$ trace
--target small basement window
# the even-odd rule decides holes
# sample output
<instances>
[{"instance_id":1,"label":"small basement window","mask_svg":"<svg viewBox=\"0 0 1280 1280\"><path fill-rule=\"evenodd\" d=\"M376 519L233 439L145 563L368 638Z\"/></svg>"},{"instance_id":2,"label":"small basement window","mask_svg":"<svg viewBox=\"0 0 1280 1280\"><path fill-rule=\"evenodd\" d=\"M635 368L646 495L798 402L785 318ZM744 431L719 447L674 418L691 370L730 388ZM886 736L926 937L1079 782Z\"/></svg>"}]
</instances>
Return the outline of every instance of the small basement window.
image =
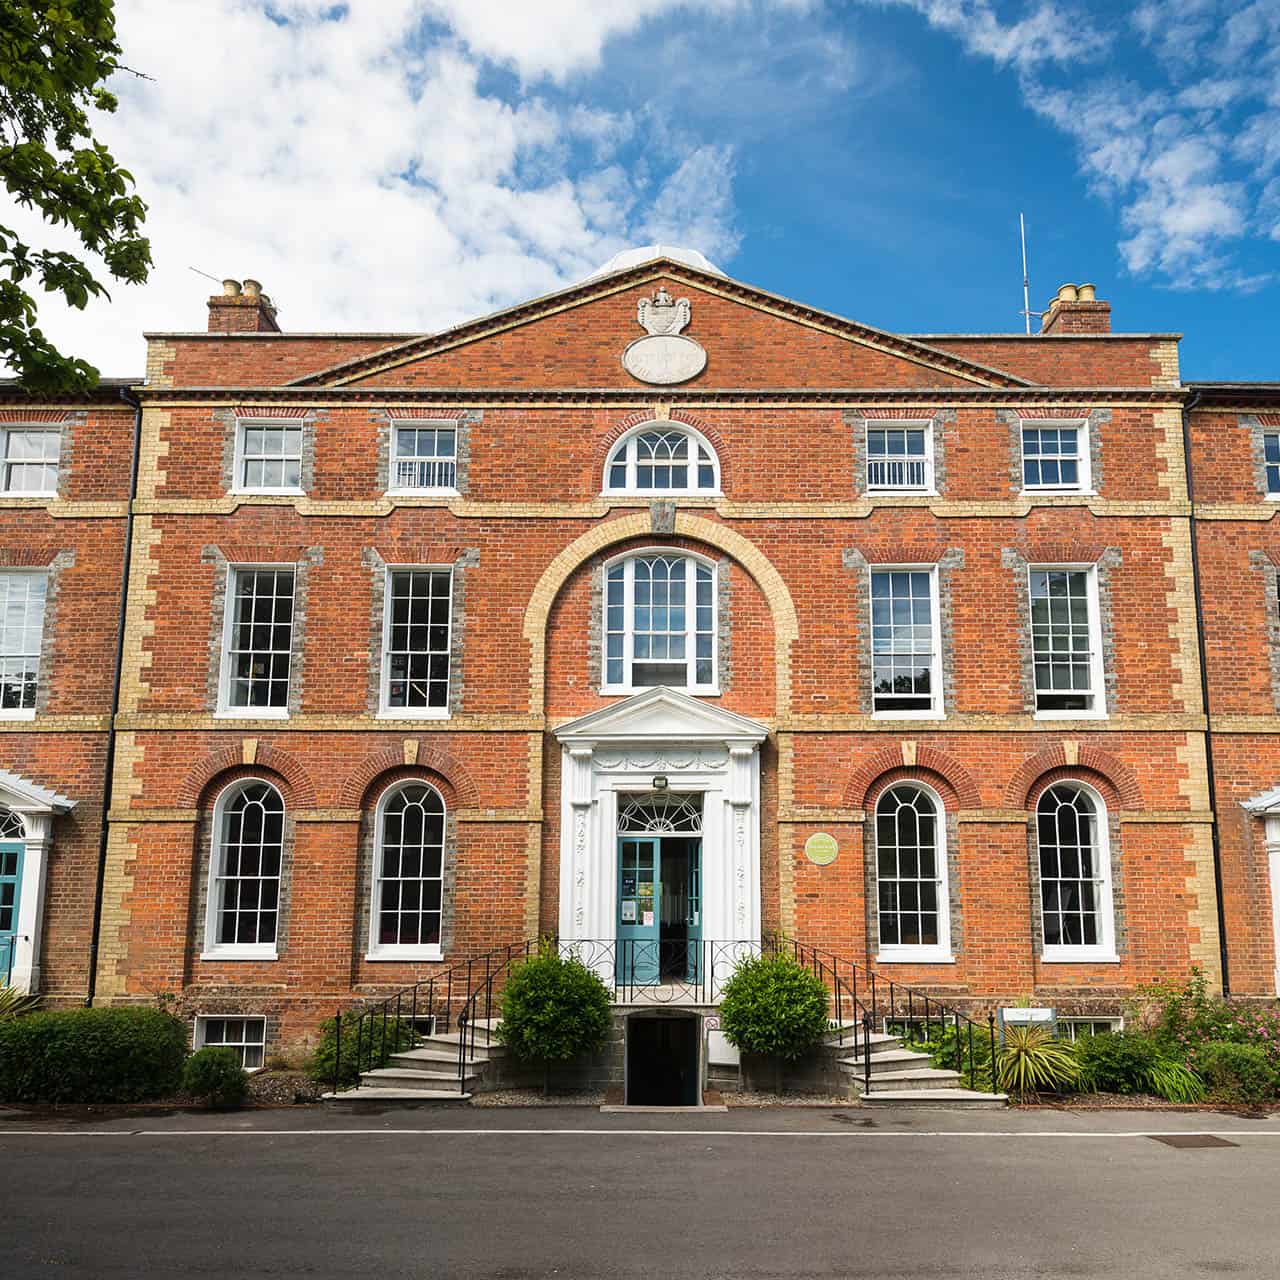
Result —
<instances>
[{"instance_id":1,"label":"small basement window","mask_svg":"<svg viewBox=\"0 0 1280 1280\"><path fill-rule=\"evenodd\" d=\"M1056 1020L1057 1037L1061 1039L1076 1041L1084 1037L1120 1031L1123 1025L1122 1020L1115 1018L1060 1018Z\"/></svg>"},{"instance_id":2,"label":"small basement window","mask_svg":"<svg viewBox=\"0 0 1280 1280\"><path fill-rule=\"evenodd\" d=\"M236 1052L243 1067L250 1071L260 1069L264 1064L266 1019L260 1016L236 1017L214 1017L200 1016L196 1022L195 1045L197 1049L209 1047L227 1047Z\"/></svg>"}]
</instances>

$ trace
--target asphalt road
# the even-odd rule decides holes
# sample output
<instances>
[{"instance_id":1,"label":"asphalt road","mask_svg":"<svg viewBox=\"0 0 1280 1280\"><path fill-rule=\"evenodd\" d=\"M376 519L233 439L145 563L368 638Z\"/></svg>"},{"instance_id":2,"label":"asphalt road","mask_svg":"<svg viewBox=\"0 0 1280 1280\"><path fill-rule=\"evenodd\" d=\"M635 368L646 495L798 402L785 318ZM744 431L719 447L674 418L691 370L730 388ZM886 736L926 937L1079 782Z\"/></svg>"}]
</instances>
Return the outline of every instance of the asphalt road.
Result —
<instances>
[{"instance_id":1,"label":"asphalt road","mask_svg":"<svg viewBox=\"0 0 1280 1280\"><path fill-rule=\"evenodd\" d=\"M3 1224L0 1277L288 1277L396 1280L401 1277L866 1277L923 1280L958 1278L1280 1276L1280 1117L1258 1120L1208 1113L877 1112L780 1109L707 1115L602 1114L582 1109L417 1111L337 1116L302 1109L221 1116L29 1117L0 1112ZM1177 1147L1147 1134L1213 1133L1223 1145Z\"/></svg>"}]
</instances>

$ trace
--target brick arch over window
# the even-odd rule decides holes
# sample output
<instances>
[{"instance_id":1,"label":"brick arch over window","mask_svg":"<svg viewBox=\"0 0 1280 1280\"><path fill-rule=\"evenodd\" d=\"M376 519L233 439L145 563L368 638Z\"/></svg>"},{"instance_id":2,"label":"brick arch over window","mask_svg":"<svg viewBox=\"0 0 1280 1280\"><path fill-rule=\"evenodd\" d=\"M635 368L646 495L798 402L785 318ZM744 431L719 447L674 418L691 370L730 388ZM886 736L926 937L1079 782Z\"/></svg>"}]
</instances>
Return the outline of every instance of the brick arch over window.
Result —
<instances>
[{"instance_id":1,"label":"brick arch over window","mask_svg":"<svg viewBox=\"0 0 1280 1280\"><path fill-rule=\"evenodd\" d=\"M915 780L927 783L937 790L947 809L980 807L980 795L974 778L961 763L949 754L931 747L918 747L914 764L907 764L901 747L881 749L871 756L853 773L846 787L845 802L846 807L865 809L884 788L895 782Z\"/></svg>"},{"instance_id":2,"label":"brick arch over window","mask_svg":"<svg viewBox=\"0 0 1280 1280\"><path fill-rule=\"evenodd\" d=\"M471 808L479 805L479 793L474 781L464 766L444 749L436 747L421 748L415 760L407 761L402 748L389 748L370 754L347 775L340 794L339 806L346 809L364 808L394 779L387 775L418 776L434 784L437 779L444 784L443 794L447 804L456 807Z\"/></svg>"},{"instance_id":3,"label":"brick arch over window","mask_svg":"<svg viewBox=\"0 0 1280 1280\"><path fill-rule=\"evenodd\" d=\"M1045 775L1054 775L1053 782L1072 775L1098 785L1109 806L1133 810L1143 808L1142 795L1135 775L1131 769L1108 752L1092 746L1080 746L1077 760L1069 761L1064 746L1057 744L1042 750L1022 764L1011 780L1006 793L1006 807L1014 809L1030 809L1033 798L1049 784Z\"/></svg>"},{"instance_id":4,"label":"brick arch over window","mask_svg":"<svg viewBox=\"0 0 1280 1280\"><path fill-rule=\"evenodd\" d=\"M238 745L210 754L196 764L179 786L175 800L180 807L199 807L213 794L215 782L222 783L224 775L234 771L238 776L271 775L281 784L280 789L287 808L308 808L317 806L316 790L311 778L297 758L283 749L267 745L259 745L252 760L247 760L242 746Z\"/></svg>"},{"instance_id":5,"label":"brick arch over window","mask_svg":"<svg viewBox=\"0 0 1280 1280\"><path fill-rule=\"evenodd\" d=\"M547 566L535 586L525 613L523 634L530 647L530 713L542 714L545 698L546 632L551 608L567 581L582 564L609 548L632 539L644 538L657 543L668 537L687 538L723 552L740 565L759 586L769 606L774 629L776 710L780 714L790 708L791 682L791 646L799 631L795 606L788 587L776 567L751 541L722 523L677 511L672 532L656 535L649 512L604 521L568 544Z\"/></svg>"},{"instance_id":6,"label":"brick arch over window","mask_svg":"<svg viewBox=\"0 0 1280 1280\"><path fill-rule=\"evenodd\" d=\"M635 412L627 416L597 441L594 459L594 473L597 483L604 473L610 452L621 438L638 426L652 424L658 429L670 424L687 426L702 435L715 451L719 468L721 492L728 492L731 475L731 462L724 439L716 429L695 416L681 409L672 408L667 419L656 418L652 410Z\"/></svg>"}]
</instances>

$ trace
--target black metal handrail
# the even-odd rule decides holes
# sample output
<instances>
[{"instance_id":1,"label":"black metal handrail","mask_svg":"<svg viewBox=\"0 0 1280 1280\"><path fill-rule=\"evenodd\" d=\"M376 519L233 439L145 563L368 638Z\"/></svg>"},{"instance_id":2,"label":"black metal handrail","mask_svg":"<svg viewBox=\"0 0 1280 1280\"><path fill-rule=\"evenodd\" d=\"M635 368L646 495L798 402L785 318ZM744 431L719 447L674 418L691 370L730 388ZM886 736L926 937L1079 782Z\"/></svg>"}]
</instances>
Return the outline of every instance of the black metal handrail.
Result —
<instances>
[{"instance_id":1,"label":"black metal handrail","mask_svg":"<svg viewBox=\"0 0 1280 1280\"><path fill-rule=\"evenodd\" d=\"M506 955L512 950L509 945L466 959L398 991L357 1013L337 1011L334 1021L335 1047L333 1078L334 1093L341 1088L344 1058L350 1066L351 1060L343 1051L343 1028L354 1026L354 1067L357 1075L386 1061L389 1042L392 1052L401 1047L407 1023L409 1039L416 1039L419 1026L429 1020L433 1033L448 1034L451 1025L458 1025L453 1016L454 1002L465 1002L474 989L482 966L486 977L497 957Z\"/></svg>"},{"instance_id":2,"label":"black metal handrail","mask_svg":"<svg viewBox=\"0 0 1280 1280\"><path fill-rule=\"evenodd\" d=\"M828 971L838 975L842 967L848 975L848 982L841 981L859 1013L864 1032L862 1046L865 1087L870 1088L870 1037L877 1023L887 1032L894 1023L905 1023L909 1028L924 1022L926 1042L935 1023L942 1036L949 1027L955 1030L956 1039L954 1069L967 1079L970 1089L978 1089L978 1066L974 1055L975 1033L980 1044L984 1034L988 1039L990 1053L991 1091L998 1091L999 1059L994 1012L988 1012L986 1026L928 993L893 980L864 965L781 934L766 934L762 945L774 952L789 952L797 962L812 968L820 978ZM834 999L838 1010L840 987L835 987Z\"/></svg>"}]
</instances>

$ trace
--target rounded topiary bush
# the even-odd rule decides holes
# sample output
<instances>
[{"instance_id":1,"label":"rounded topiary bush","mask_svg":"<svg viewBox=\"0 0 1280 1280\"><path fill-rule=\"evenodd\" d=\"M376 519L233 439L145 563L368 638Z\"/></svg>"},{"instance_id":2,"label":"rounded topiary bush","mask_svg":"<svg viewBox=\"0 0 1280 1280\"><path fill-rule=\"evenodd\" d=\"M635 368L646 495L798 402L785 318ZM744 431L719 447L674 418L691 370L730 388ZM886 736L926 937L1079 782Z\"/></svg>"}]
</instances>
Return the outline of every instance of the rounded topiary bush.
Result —
<instances>
[{"instance_id":1,"label":"rounded topiary bush","mask_svg":"<svg viewBox=\"0 0 1280 1280\"><path fill-rule=\"evenodd\" d=\"M1080 1038L1074 1047L1079 1069L1079 1083L1085 1091L1128 1094L1148 1090L1152 1070L1158 1066L1160 1055L1155 1043L1143 1035L1123 1032L1109 1032Z\"/></svg>"},{"instance_id":2,"label":"rounded topiary bush","mask_svg":"<svg viewBox=\"0 0 1280 1280\"><path fill-rule=\"evenodd\" d=\"M740 961L722 992L720 1011L721 1029L731 1043L744 1052L793 1061L822 1039L829 1028L827 989L817 976L787 956L750 956Z\"/></svg>"},{"instance_id":3,"label":"rounded topiary bush","mask_svg":"<svg viewBox=\"0 0 1280 1280\"><path fill-rule=\"evenodd\" d=\"M183 1069L182 1084L183 1090L210 1106L221 1107L240 1106L246 1095L248 1078L237 1053L228 1047L211 1046L199 1050L187 1059Z\"/></svg>"},{"instance_id":4,"label":"rounded topiary bush","mask_svg":"<svg viewBox=\"0 0 1280 1280\"><path fill-rule=\"evenodd\" d=\"M496 1034L518 1060L545 1063L563 1063L585 1053L597 1052L604 1045L611 1025L611 1004L609 992L600 977L578 959L561 956L553 944L544 944L537 955L514 966L500 999L500 1022Z\"/></svg>"},{"instance_id":5,"label":"rounded topiary bush","mask_svg":"<svg viewBox=\"0 0 1280 1280\"><path fill-rule=\"evenodd\" d=\"M1211 1041L1199 1047L1196 1054L1196 1069L1206 1086L1209 1098L1219 1103L1260 1104L1274 1100L1277 1090L1277 1077L1266 1052L1259 1046L1222 1041Z\"/></svg>"}]
</instances>

